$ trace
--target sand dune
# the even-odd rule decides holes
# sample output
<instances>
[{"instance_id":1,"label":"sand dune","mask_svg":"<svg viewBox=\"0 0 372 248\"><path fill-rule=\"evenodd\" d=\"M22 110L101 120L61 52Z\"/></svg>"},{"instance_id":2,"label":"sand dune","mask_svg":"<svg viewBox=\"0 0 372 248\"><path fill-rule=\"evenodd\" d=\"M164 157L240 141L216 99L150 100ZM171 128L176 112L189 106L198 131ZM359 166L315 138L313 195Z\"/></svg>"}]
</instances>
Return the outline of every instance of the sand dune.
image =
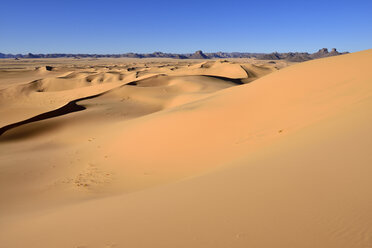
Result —
<instances>
[{"instance_id":1,"label":"sand dune","mask_svg":"<svg viewBox=\"0 0 372 248\"><path fill-rule=\"evenodd\" d=\"M372 245L372 200L370 176L372 171L371 138L372 73L371 69L372 49L362 52L311 61L290 66L278 71L273 65L216 61L189 64L178 62L149 62L132 64L97 66L87 73L87 68L58 67L54 70L43 72L45 76L26 83L17 83L0 91L0 108L2 131L0 138L0 210L0 242L5 247L326 247L368 247ZM37 72L25 71L31 79Z\"/></svg>"},{"instance_id":2,"label":"sand dune","mask_svg":"<svg viewBox=\"0 0 372 248\"><path fill-rule=\"evenodd\" d=\"M249 82L257 78L248 78L246 73L239 64L224 62L225 70L221 70L215 75L214 74L215 68L198 70L193 70L189 69L189 63L164 63L151 62L142 64L135 63L135 67L128 63L102 66L97 66L94 68L87 66L73 67L69 66L53 67L52 72L42 68L43 74L40 75L41 66L36 69L33 65L30 70L16 71L18 70L7 70L2 72L3 78L0 77L0 85L4 82L14 82L14 75L18 75L19 82L0 90L0 114L8 117L0 119L0 125L4 126L30 118L38 114L57 109L71 101L82 98L101 93L128 83L138 80L159 75L180 76L195 75L206 76L218 76L222 79L227 78L227 81L241 78L245 82ZM267 74L276 69L270 65L264 66L256 66L250 70L254 73L257 71L265 71L260 76ZM177 70L173 71L168 69L177 66ZM232 68L239 69L236 71L230 69ZM200 64L195 64L198 69ZM29 78L30 82L24 82ZM215 63L221 64L217 60Z\"/></svg>"},{"instance_id":3,"label":"sand dune","mask_svg":"<svg viewBox=\"0 0 372 248\"><path fill-rule=\"evenodd\" d=\"M8 174L4 173L3 185L11 186L2 193L12 195L15 204L5 204L7 208L13 209L17 201L25 197L25 191L34 189L31 199L43 198L48 200L56 198L63 202L69 202L76 197L81 198L101 197L106 194L114 194L143 187L149 183L161 182L162 178L150 177L142 183L138 183L137 175L130 179L134 186L129 186L126 179L132 173L124 174L120 168L115 174L115 178L108 184L98 183L88 175L86 179L77 179L99 161L109 166L104 170L118 170L114 166L124 161L108 162L106 152L107 146L96 141L100 137L108 137L109 130L125 128L131 120L205 98L217 91L244 83L248 78L246 71L242 70L241 65L229 62L223 62L228 68L232 67L240 69L236 75L228 70L221 70L218 75L214 75L206 68L200 71L190 69L190 63L149 61L145 63L129 63L101 66L79 66L78 68L69 66L54 66L52 71L47 71L43 78L24 84L20 83L0 91L0 112L8 118L1 118L0 137L0 144L7 148L4 153L21 152L23 161L31 160L38 164L30 170L41 174L34 176L28 176L22 172L31 168L24 168L23 163L5 155L4 162L10 169L9 173L16 173L17 180L7 179ZM257 78L274 70L270 65L259 65L252 68L252 74L261 70L265 72L254 78ZM75 155L67 157L65 152L79 153L76 149L84 144L94 144L94 146L82 148L85 158ZM90 157L92 152L98 155L96 162L80 162ZM25 201L31 204L45 205L45 201ZM164 72L165 68L174 68L176 65L178 70ZM18 74L38 72L33 67L30 72L26 71ZM194 66L201 68L199 60ZM244 78L238 77L242 71ZM56 168L62 169L56 174ZM65 195L61 197L55 191ZM178 174L173 180L182 176ZM213 65L218 62L207 62ZM104 149L98 152L94 149ZM50 156L54 162L50 163ZM46 147L48 152L43 151ZM142 72L139 77L138 72ZM17 151L20 147L22 151ZM23 183L19 184L20 179ZM79 187L86 184L83 188Z\"/></svg>"}]
</instances>

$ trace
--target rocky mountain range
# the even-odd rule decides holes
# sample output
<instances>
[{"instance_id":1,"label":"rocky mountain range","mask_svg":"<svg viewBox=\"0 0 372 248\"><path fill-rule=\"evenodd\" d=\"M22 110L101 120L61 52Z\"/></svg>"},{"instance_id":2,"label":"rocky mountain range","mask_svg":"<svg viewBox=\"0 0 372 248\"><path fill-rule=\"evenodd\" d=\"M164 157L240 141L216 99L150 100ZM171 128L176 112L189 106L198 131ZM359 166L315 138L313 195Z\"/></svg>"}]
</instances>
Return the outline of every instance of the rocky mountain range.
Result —
<instances>
[{"instance_id":1,"label":"rocky mountain range","mask_svg":"<svg viewBox=\"0 0 372 248\"><path fill-rule=\"evenodd\" d=\"M254 58L264 60L285 60L293 62L300 62L319 58L332 56L344 54L349 52L344 52L340 53L334 48L329 52L327 48L321 48L318 52L312 53L301 53L297 52L281 53L276 52L267 54L268 53L248 53L234 52L230 53L224 52L208 53L204 53L200 50L192 54L179 54L158 52L143 54L135 53L113 54L67 54L63 53L45 54L34 54L30 53L26 54L8 54L0 53L0 58L12 58L16 59L25 58L73 58L77 59L84 58L101 58L105 57L120 58L162 58L185 59L205 59L228 58Z\"/></svg>"}]
</instances>

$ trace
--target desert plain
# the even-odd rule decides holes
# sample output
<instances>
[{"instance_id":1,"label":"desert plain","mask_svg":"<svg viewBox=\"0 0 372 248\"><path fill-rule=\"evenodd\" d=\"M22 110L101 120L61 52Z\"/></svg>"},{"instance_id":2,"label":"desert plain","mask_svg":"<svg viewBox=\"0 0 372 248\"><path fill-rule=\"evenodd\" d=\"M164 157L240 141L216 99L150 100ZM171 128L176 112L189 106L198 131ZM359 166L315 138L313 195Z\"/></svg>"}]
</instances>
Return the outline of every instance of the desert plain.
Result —
<instances>
[{"instance_id":1,"label":"desert plain","mask_svg":"<svg viewBox=\"0 0 372 248\"><path fill-rule=\"evenodd\" d=\"M102 58L98 59L0 59L0 248L103 248L116 247L141 248L218 248L235 247L266 248L272 247L299 248L368 248L372 246L372 49L359 52L298 63L249 59L206 60Z\"/></svg>"}]
</instances>

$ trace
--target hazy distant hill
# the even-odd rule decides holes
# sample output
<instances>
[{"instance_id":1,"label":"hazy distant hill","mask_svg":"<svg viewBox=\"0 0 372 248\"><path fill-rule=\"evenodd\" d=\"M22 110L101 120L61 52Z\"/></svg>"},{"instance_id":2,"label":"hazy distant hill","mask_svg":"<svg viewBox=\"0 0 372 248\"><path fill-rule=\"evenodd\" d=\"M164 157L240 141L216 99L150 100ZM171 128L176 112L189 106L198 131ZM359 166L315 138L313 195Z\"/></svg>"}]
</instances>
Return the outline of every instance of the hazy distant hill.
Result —
<instances>
[{"instance_id":1,"label":"hazy distant hill","mask_svg":"<svg viewBox=\"0 0 372 248\"><path fill-rule=\"evenodd\" d=\"M119 54L67 54L63 53L47 54L34 54L30 53L26 54L8 54L0 53L0 58L69 58L87 58L91 57L96 58L108 57L117 58L123 57L132 58L163 58L186 59L205 59L228 58L255 58L263 60L285 60L295 62L300 62L320 58L339 55L347 53L347 52L340 53L334 48L329 52L327 48L322 48L317 52L312 54L308 53L291 52L287 53L280 53L276 52L268 54L262 53L244 53L236 52L228 53L224 52L208 53L204 53L200 50L192 54L180 54L168 53L156 52L148 54L131 53Z\"/></svg>"},{"instance_id":2,"label":"hazy distant hill","mask_svg":"<svg viewBox=\"0 0 372 248\"><path fill-rule=\"evenodd\" d=\"M198 51L196 51L196 52L187 58L192 59L206 59L211 58L206 55L200 50Z\"/></svg>"}]
</instances>

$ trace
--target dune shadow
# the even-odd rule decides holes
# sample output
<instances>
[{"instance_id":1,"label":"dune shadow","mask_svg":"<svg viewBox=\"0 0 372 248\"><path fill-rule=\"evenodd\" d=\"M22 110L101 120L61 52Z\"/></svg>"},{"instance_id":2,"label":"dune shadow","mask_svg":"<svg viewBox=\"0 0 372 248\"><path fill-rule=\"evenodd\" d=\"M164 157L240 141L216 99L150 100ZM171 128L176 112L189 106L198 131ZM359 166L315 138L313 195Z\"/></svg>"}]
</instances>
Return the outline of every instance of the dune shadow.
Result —
<instances>
[{"instance_id":1,"label":"dune shadow","mask_svg":"<svg viewBox=\"0 0 372 248\"><path fill-rule=\"evenodd\" d=\"M241 80L243 79L235 79L226 77L211 75L203 75L203 76L217 79L228 82L233 83L237 85L239 85L246 84Z\"/></svg>"},{"instance_id":2,"label":"dune shadow","mask_svg":"<svg viewBox=\"0 0 372 248\"><path fill-rule=\"evenodd\" d=\"M48 119L56 117L65 115L71 113L81 111L86 109L85 107L77 104L77 102L85 100L94 98L99 96L102 94L98 94L96 95L90 96L72 101L61 107L55 110L54 110L40 114L25 120L18 122L10 124L0 128L0 139L1 141L1 136L6 132L12 129L31 123Z\"/></svg>"}]
</instances>

